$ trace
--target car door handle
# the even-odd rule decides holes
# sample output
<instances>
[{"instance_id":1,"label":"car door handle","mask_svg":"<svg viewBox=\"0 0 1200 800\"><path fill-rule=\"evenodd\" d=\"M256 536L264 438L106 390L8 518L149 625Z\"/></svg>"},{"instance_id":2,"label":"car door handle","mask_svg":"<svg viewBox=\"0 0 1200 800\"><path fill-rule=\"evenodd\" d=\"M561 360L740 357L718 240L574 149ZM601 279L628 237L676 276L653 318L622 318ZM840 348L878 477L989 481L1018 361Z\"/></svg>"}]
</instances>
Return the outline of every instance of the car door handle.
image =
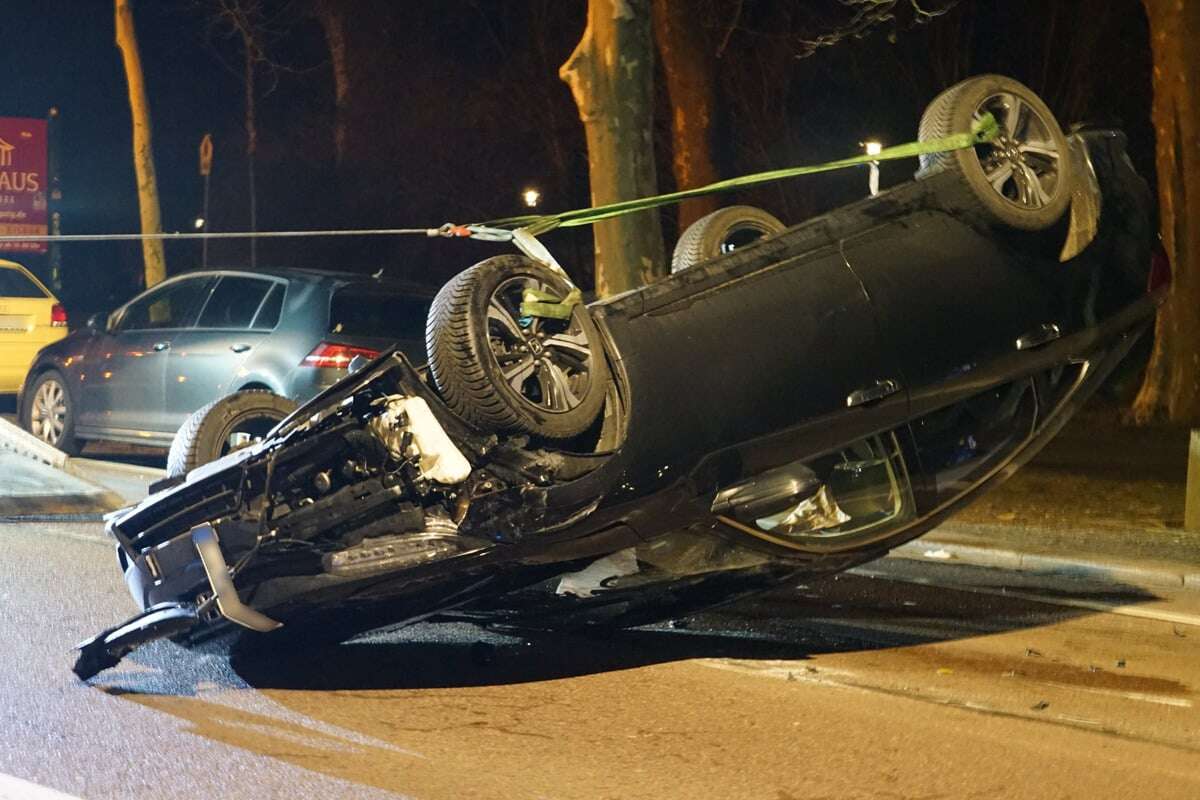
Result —
<instances>
[{"instance_id":1,"label":"car door handle","mask_svg":"<svg viewBox=\"0 0 1200 800\"><path fill-rule=\"evenodd\" d=\"M1015 346L1017 350L1022 351L1037 348L1060 338L1061 332L1056 323L1045 323L1015 339Z\"/></svg>"},{"instance_id":2,"label":"car door handle","mask_svg":"<svg viewBox=\"0 0 1200 800\"><path fill-rule=\"evenodd\" d=\"M155 352L162 352L170 349L170 341L164 341L162 342L158 342L153 345L152 348Z\"/></svg>"},{"instance_id":3,"label":"car door handle","mask_svg":"<svg viewBox=\"0 0 1200 800\"><path fill-rule=\"evenodd\" d=\"M230 350L235 353L243 353L249 351L251 348L251 344L241 343L230 345Z\"/></svg>"},{"instance_id":4,"label":"car door handle","mask_svg":"<svg viewBox=\"0 0 1200 800\"><path fill-rule=\"evenodd\" d=\"M875 385L853 391L847 395L846 404L849 408L860 406L879 400L900 391L901 387L898 381L890 379L876 380Z\"/></svg>"}]
</instances>

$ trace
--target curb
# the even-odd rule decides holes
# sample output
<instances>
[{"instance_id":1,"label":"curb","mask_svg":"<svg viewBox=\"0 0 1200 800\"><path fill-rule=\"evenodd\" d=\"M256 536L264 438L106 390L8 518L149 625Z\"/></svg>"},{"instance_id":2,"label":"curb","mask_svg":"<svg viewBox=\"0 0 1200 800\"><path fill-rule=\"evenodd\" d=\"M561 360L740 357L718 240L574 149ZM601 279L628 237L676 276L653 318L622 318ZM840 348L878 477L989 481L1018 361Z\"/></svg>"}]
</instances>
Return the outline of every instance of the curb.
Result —
<instances>
[{"instance_id":1,"label":"curb","mask_svg":"<svg viewBox=\"0 0 1200 800\"><path fill-rule=\"evenodd\" d=\"M68 459L67 455L16 425L3 418L0 422L0 448L11 450L17 454L37 460L56 468L63 469Z\"/></svg>"},{"instance_id":2,"label":"curb","mask_svg":"<svg viewBox=\"0 0 1200 800\"><path fill-rule=\"evenodd\" d=\"M72 494L23 495L16 499L0 497L0 510L5 516L20 515L27 512L37 514L73 514L93 511L98 506L106 512L126 505L124 499L106 486L97 482L75 466L67 455L5 419L0 419L0 449L41 464L70 476L85 488L80 492Z\"/></svg>"},{"instance_id":3,"label":"curb","mask_svg":"<svg viewBox=\"0 0 1200 800\"><path fill-rule=\"evenodd\" d=\"M976 566L1053 575L1066 578L1092 580L1109 583L1138 583L1152 586L1200 591L1200 568L1195 565L1152 563L1141 564L1097 559L1086 559L959 544L928 538L907 543L892 550L890 556L928 563L960 563Z\"/></svg>"}]
</instances>

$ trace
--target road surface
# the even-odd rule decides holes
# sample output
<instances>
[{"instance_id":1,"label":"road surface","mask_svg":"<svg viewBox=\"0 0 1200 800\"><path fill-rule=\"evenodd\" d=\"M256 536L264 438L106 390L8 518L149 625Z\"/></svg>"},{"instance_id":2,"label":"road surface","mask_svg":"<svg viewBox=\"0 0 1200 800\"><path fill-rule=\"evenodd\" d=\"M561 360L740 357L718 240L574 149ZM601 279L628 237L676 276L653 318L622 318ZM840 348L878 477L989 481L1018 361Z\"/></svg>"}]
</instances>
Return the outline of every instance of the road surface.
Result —
<instances>
[{"instance_id":1,"label":"road surface","mask_svg":"<svg viewBox=\"0 0 1200 800\"><path fill-rule=\"evenodd\" d=\"M1200 603L1196 597L1042 581L995 571L885 559L860 572L801 585L672 627L632 632L605 640L554 637L530 641L482 633L468 626L423 626L286 659L241 664L157 642L85 685L70 673L72 644L131 614L131 605L98 524L0 524L0 670L0 797L152 798L767 798L1200 798ZM481 640L494 646L489 658L479 658Z\"/></svg>"}]
</instances>

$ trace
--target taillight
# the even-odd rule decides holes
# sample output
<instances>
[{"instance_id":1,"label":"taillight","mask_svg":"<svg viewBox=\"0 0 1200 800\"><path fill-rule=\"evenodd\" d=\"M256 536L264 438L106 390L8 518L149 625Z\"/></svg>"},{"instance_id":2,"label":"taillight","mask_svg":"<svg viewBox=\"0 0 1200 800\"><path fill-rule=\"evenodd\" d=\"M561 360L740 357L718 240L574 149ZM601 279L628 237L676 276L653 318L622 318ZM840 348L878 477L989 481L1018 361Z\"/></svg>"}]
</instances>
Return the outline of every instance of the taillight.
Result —
<instances>
[{"instance_id":1,"label":"taillight","mask_svg":"<svg viewBox=\"0 0 1200 800\"><path fill-rule=\"evenodd\" d=\"M1170 261L1161 240L1156 245L1152 256L1148 282L1148 291L1152 293L1158 290L1169 286L1172 278Z\"/></svg>"},{"instance_id":2,"label":"taillight","mask_svg":"<svg viewBox=\"0 0 1200 800\"><path fill-rule=\"evenodd\" d=\"M68 323L67 313L65 307L59 303L55 303L51 309L51 327L66 327Z\"/></svg>"},{"instance_id":3,"label":"taillight","mask_svg":"<svg viewBox=\"0 0 1200 800\"><path fill-rule=\"evenodd\" d=\"M321 368L346 369L353 358L360 355L372 360L379 355L379 351L366 348L337 344L321 342L303 359L302 366Z\"/></svg>"}]
</instances>

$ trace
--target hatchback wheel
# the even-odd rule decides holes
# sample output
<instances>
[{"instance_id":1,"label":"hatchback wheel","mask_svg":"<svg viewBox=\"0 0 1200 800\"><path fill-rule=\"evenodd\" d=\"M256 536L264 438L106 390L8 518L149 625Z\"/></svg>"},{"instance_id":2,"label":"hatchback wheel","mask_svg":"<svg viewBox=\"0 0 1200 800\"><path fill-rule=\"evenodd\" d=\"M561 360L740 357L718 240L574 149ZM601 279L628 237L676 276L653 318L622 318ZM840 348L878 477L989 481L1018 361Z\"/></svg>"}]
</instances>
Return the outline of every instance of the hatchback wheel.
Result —
<instances>
[{"instance_id":1,"label":"hatchback wheel","mask_svg":"<svg viewBox=\"0 0 1200 800\"><path fill-rule=\"evenodd\" d=\"M24 406L22 417L23 427L41 440L70 455L75 455L80 451L74 432L74 413L73 404L64 378L58 371L50 370L40 375L34 383Z\"/></svg>"},{"instance_id":2,"label":"hatchback wheel","mask_svg":"<svg viewBox=\"0 0 1200 800\"><path fill-rule=\"evenodd\" d=\"M169 451L166 470L168 478L181 478L195 468L262 439L298 406L295 402L267 390L247 388L214 401L195 411L177 431Z\"/></svg>"}]
</instances>

